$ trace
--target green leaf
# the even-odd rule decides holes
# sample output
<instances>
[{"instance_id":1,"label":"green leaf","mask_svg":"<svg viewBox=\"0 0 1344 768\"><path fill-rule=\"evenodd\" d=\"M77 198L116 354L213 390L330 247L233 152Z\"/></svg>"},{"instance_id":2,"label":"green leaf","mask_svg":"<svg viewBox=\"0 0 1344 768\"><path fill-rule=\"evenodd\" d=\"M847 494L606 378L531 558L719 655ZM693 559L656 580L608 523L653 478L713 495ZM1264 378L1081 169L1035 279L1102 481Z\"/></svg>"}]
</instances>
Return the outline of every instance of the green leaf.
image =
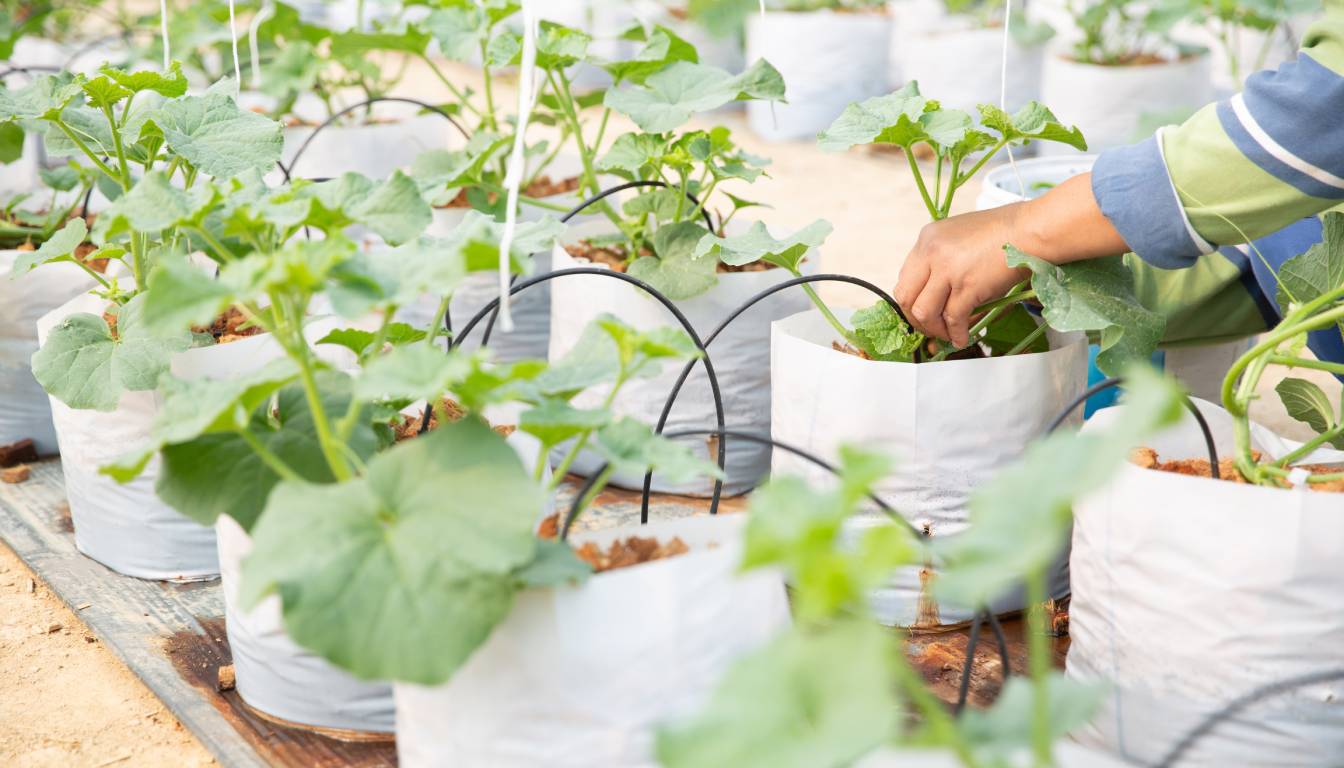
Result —
<instances>
[{"instance_id":1,"label":"green leaf","mask_svg":"<svg viewBox=\"0 0 1344 768\"><path fill-rule=\"evenodd\" d=\"M714 462L696 456L685 443L676 442L654 433L649 426L631 417L624 417L598 430L593 448L620 474L642 474L653 469L671 482L678 483L700 478L722 478L723 474Z\"/></svg>"},{"instance_id":2,"label":"green leaf","mask_svg":"<svg viewBox=\"0 0 1344 768\"><path fill-rule=\"evenodd\" d=\"M1032 746L1035 682L1027 677L1015 676L1008 680L999 696L988 710L969 708L964 712L958 724L962 737L975 753L989 764L1004 755L1024 753ZM1088 722L1107 693L1108 685L1080 682L1055 671L1050 671L1045 680L1051 743L1057 741Z\"/></svg>"},{"instance_id":3,"label":"green leaf","mask_svg":"<svg viewBox=\"0 0 1344 768\"><path fill-rule=\"evenodd\" d=\"M283 150L283 130L281 124L262 115L239 108L231 97L220 93L210 93L200 97L188 96L167 102L148 116L162 131L167 147L203 173L220 178L228 178L253 170L264 173L273 169Z\"/></svg>"},{"instance_id":4,"label":"green leaf","mask_svg":"<svg viewBox=\"0 0 1344 768\"><path fill-rule=\"evenodd\" d=\"M145 293L143 319L147 326L156 332L169 332L186 330L194 326L206 326L238 298L233 280L214 278L184 258L162 258L149 275Z\"/></svg>"},{"instance_id":5,"label":"green leaf","mask_svg":"<svg viewBox=\"0 0 1344 768\"><path fill-rule=\"evenodd\" d=\"M1160 341L1165 328L1165 318L1141 305L1134 294L1132 275L1119 257L1083 261L1057 266L1027 254L1010 245L1006 245L1008 267L1027 266L1032 272L1032 287L1043 306L1042 316L1050 326L1061 332L1084 331L1100 333L1100 351L1097 357L1098 367L1108 375L1115 375L1127 365L1136 361L1147 361Z\"/></svg>"},{"instance_id":6,"label":"green leaf","mask_svg":"<svg viewBox=\"0 0 1344 768\"><path fill-rule=\"evenodd\" d=\"M1293 418L1308 425L1319 434L1324 434L1338 427L1338 422L1334 408L1324 391L1313 382L1298 378L1285 378L1275 388L1288 414ZM1338 435L1328 442L1336 448L1344 449L1344 435Z\"/></svg>"},{"instance_id":7,"label":"green leaf","mask_svg":"<svg viewBox=\"0 0 1344 768\"><path fill-rule=\"evenodd\" d=\"M342 346L360 357L368 352L378 337L374 332L356 328L333 329L315 343ZM426 338L427 332L401 322L388 323L384 336L385 343L395 346L413 344Z\"/></svg>"},{"instance_id":8,"label":"green leaf","mask_svg":"<svg viewBox=\"0 0 1344 768\"><path fill-rule=\"evenodd\" d=\"M331 35L331 56L339 60L360 59L371 53L386 51L414 54L424 53L430 40L430 34L413 28L408 28L401 31L386 31L366 32L351 30Z\"/></svg>"},{"instance_id":9,"label":"green leaf","mask_svg":"<svg viewBox=\"0 0 1344 768\"><path fill-rule=\"evenodd\" d=\"M445 682L472 654L508 614L522 574L536 562L539 546L532 530L545 500L510 446L481 421L469 417L397 445L371 459L365 476L337 485L281 484L271 493L266 509L253 529L254 551L244 564L240 599L248 608L268 594L280 595L286 629L296 642L364 679L390 679L428 685Z\"/></svg>"},{"instance_id":10,"label":"green leaf","mask_svg":"<svg viewBox=\"0 0 1344 768\"><path fill-rule=\"evenodd\" d=\"M604 99L605 105L631 118L644 132L661 133L676 129L697 113L713 110L731 101L752 100L784 101L784 83L777 70L764 60L758 60L745 72L736 76L715 67L684 61L676 62L648 77L643 84L609 90Z\"/></svg>"},{"instance_id":11,"label":"green leaf","mask_svg":"<svg viewBox=\"0 0 1344 768\"><path fill-rule=\"evenodd\" d=\"M933 542L935 551L941 553L945 565L934 585L939 598L966 607L986 605L1012 588L1030 573L1044 573L1065 546L1070 529L1072 505L1076 500L1103 487L1127 460L1131 449L1162 428L1178 421L1183 413L1183 392L1174 381L1161 377L1146 365L1135 365L1125 371L1126 395L1124 417L1105 433L1058 431L1030 445L1019 461L1005 468L978 489L969 502L970 524L963 532Z\"/></svg>"},{"instance_id":12,"label":"green leaf","mask_svg":"<svg viewBox=\"0 0 1344 768\"><path fill-rule=\"evenodd\" d=\"M95 225L95 241L104 241L119 234L132 231L138 233L156 233L186 224L198 223L217 199L211 185L199 184L186 191L175 187L163 171L157 170L149 173L112 204L109 209L100 215Z\"/></svg>"},{"instance_id":13,"label":"green leaf","mask_svg":"<svg viewBox=\"0 0 1344 768\"><path fill-rule=\"evenodd\" d=\"M37 266L55 261L73 261L75 249L85 242L88 232L84 220L80 218L73 218L66 223L64 227L47 239L36 251L18 253L11 269L11 277L18 277L27 273Z\"/></svg>"},{"instance_id":14,"label":"green leaf","mask_svg":"<svg viewBox=\"0 0 1344 768\"><path fill-rule=\"evenodd\" d=\"M855 312L850 318L857 346L870 357L875 360L901 362L913 362L914 354L922 340L885 300L879 300L872 305Z\"/></svg>"},{"instance_id":15,"label":"green leaf","mask_svg":"<svg viewBox=\"0 0 1344 768\"><path fill-rule=\"evenodd\" d=\"M641 84L651 75L664 69L674 62L682 61L697 63L699 59L695 47L664 26L656 25L647 31L643 26L636 25L622 35L622 39L643 44L633 56L616 61L605 62L601 65L612 77L616 84L626 81Z\"/></svg>"},{"instance_id":16,"label":"green leaf","mask_svg":"<svg viewBox=\"0 0 1344 768\"><path fill-rule=\"evenodd\" d=\"M25 133L22 127L16 123L0 123L0 164L8 164L19 160L23 154L25 142ZM39 169L39 175L48 169Z\"/></svg>"},{"instance_id":17,"label":"green leaf","mask_svg":"<svg viewBox=\"0 0 1344 768\"><path fill-rule=\"evenodd\" d=\"M82 83L82 88L88 103L98 109L109 108L134 93L128 89L124 88L105 76L100 76Z\"/></svg>"},{"instance_id":18,"label":"green leaf","mask_svg":"<svg viewBox=\"0 0 1344 768\"><path fill-rule=\"evenodd\" d=\"M983 341L995 355L1005 355L1038 329L1038 322L1023 305L1017 304L1002 312L986 329ZM1036 353L1049 351L1049 339L1044 335L1040 335L1024 349L1024 353Z\"/></svg>"},{"instance_id":19,"label":"green leaf","mask_svg":"<svg viewBox=\"0 0 1344 768\"><path fill-rule=\"evenodd\" d=\"M1292 305L1300 306L1344 285L1344 213L1328 212L1322 216L1323 239L1303 253L1288 260L1278 269L1278 283L1277 302L1285 315Z\"/></svg>"},{"instance_id":20,"label":"green leaf","mask_svg":"<svg viewBox=\"0 0 1344 768\"><path fill-rule=\"evenodd\" d=\"M491 25L489 17L478 7L467 5L460 5L434 10L423 23L438 44L440 53L446 58L458 61L466 61L479 54L481 46L487 42Z\"/></svg>"},{"instance_id":21,"label":"green leaf","mask_svg":"<svg viewBox=\"0 0 1344 768\"><path fill-rule=\"evenodd\" d=\"M421 196L415 181L397 169L390 178L376 186L367 197L352 207L350 212L355 221L366 225L385 240L394 245L406 242L421 234L432 221L432 212L430 206Z\"/></svg>"},{"instance_id":22,"label":"green leaf","mask_svg":"<svg viewBox=\"0 0 1344 768\"><path fill-rule=\"evenodd\" d=\"M546 447L552 447L588 431L599 429L610 422L612 418L610 410L605 408L589 409L577 408L562 400L546 399L539 404L521 413L518 425L519 429L537 438Z\"/></svg>"},{"instance_id":23,"label":"green leaf","mask_svg":"<svg viewBox=\"0 0 1344 768\"><path fill-rule=\"evenodd\" d=\"M762 260L782 267L797 275L800 265L809 249L820 246L833 229L828 221L817 220L782 240L772 237L762 222L754 222L747 232L737 236L719 237L711 233L706 233L697 244L694 253L695 258L711 257L731 266L739 266Z\"/></svg>"},{"instance_id":24,"label":"green leaf","mask_svg":"<svg viewBox=\"0 0 1344 768\"><path fill-rule=\"evenodd\" d=\"M256 453L238 433L217 432L204 434L189 441L164 446L155 491L162 500L181 513L203 524L210 524L221 515L231 516L246 530L251 530L265 506L270 493L281 479ZM318 442L307 400L301 387L295 383L278 391L273 412L268 401L257 408L247 428L262 445L298 474L313 483L335 482ZM317 374L324 411L328 414L344 414L350 402L350 377L326 371ZM360 418L346 445L360 458L368 461L380 444L370 419Z\"/></svg>"},{"instance_id":25,"label":"green leaf","mask_svg":"<svg viewBox=\"0 0 1344 768\"><path fill-rule=\"evenodd\" d=\"M41 76L27 86L17 91L0 88L0 120L55 120L65 108L82 93L81 86L70 73L63 72L58 74Z\"/></svg>"},{"instance_id":26,"label":"green leaf","mask_svg":"<svg viewBox=\"0 0 1344 768\"><path fill-rule=\"evenodd\" d=\"M591 386L614 380L621 369L621 360L616 341L602 326L595 322L585 327L578 341L571 349L534 379L534 383L538 391L545 395L568 399Z\"/></svg>"},{"instance_id":27,"label":"green leaf","mask_svg":"<svg viewBox=\"0 0 1344 768\"><path fill-rule=\"evenodd\" d=\"M105 66L100 69L101 73L123 88L133 93L152 91L168 98L181 97L187 93L188 81L182 70L180 61L173 61L167 74L154 70L144 70L131 72L121 69Z\"/></svg>"},{"instance_id":28,"label":"green leaf","mask_svg":"<svg viewBox=\"0 0 1344 768\"><path fill-rule=\"evenodd\" d=\"M823 628L797 627L731 666L702 712L688 721L661 728L654 747L659 763L668 768L701 768L705 766L732 766L736 768L808 768L849 765L894 736L904 719L893 681L900 644L880 628L867 622L850 620Z\"/></svg>"},{"instance_id":29,"label":"green leaf","mask_svg":"<svg viewBox=\"0 0 1344 768\"><path fill-rule=\"evenodd\" d=\"M185 333L160 336L149 334L141 320L144 298L141 294L117 310L117 334L115 338L102 317L84 312L70 316L52 330L43 346L32 356L33 375L47 392L72 408L110 411L115 409L124 392L154 389L162 372L167 370L172 355L190 347L190 335Z\"/></svg>"},{"instance_id":30,"label":"green leaf","mask_svg":"<svg viewBox=\"0 0 1344 768\"><path fill-rule=\"evenodd\" d=\"M916 82L910 82L895 92L847 106L840 115L818 138L818 146L825 151L841 151L860 144L877 143L889 143L907 147L928 136L919 122L929 102L920 94Z\"/></svg>"},{"instance_id":31,"label":"green leaf","mask_svg":"<svg viewBox=\"0 0 1344 768\"><path fill-rule=\"evenodd\" d=\"M702 225L694 222L682 221L660 227L654 234L652 241L655 256L645 256L635 259L627 270L627 274L646 282L673 300L684 300L700 294L717 284L717 260L710 258L697 258L696 246L707 233Z\"/></svg>"},{"instance_id":32,"label":"green leaf","mask_svg":"<svg viewBox=\"0 0 1344 768\"><path fill-rule=\"evenodd\" d=\"M626 133L617 138L605 155L598 162L598 169L606 171L623 171L632 178L641 177L645 169L659 166L667 149L667 142L662 136L638 133Z\"/></svg>"},{"instance_id":33,"label":"green leaf","mask_svg":"<svg viewBox=\"0 0 1344 768\"><path fill-rule=\"evenodd\" d=\"M1011 116L996 106L983 104L978 106L983 124L999 133L1003 139L1016 143L1032 140L1062 143L1082 151L1087 149L1086 141L1078 127L1065 127L1048 108L1036 101L1031 101Z\"/></svg>"},{"instance_id":34,"label":"green leaf","mask_svg":"<svg viewBox=\"0 0 1344 768\"><path fill-rule=\"evenodd\" d=\"M538 540L536 557L532 563L518 571L516 576L523 585L530 588L548 587L581 582L593 573L592 565L579 558L574 550L563 541L549 540Z\"/></svg>"},{"instance_id":35,"label":"green leaf","mask_svg":"<svg viewBox=\"0 0 1344 768\"><path fill-rule=\"evenodd\" d=\"M362 400L432 400L444 394L471 370L470 354L457 350L448 352L423 344L397 347L369 361L355 383L355 394Z\"/></svg>"},{"instance_id":36,"label":"green leaf","mask_svg":"<svg viewBox=\"0 0 1344 768\"><path fill-rule=\"evenodd\" d=\"M68 164L52 168L43 167L38 169L39 176L44 184L54 190L67 192L74 190L81 182L81 168ZM4 134L4 129L0 127L0 134Z\"/></svg>"}]
</instances>

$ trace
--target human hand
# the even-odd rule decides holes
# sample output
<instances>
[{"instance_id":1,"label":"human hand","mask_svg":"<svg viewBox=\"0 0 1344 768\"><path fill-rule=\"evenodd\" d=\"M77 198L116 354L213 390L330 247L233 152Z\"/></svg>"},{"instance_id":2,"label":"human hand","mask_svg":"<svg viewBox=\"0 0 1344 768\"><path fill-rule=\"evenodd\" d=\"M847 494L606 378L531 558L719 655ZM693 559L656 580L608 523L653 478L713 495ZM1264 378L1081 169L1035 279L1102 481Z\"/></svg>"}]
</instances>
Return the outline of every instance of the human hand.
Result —
<instances>
[{"instance_id":1,"label":"human hand","mask_svg":"<svg viewBox=\"0 0 1344 768\"><path fill-rule=\"evenodd\" d=\"M893 294L915 329L927 336L950 341L959 348L967 345L972 312L978 306L1003 296L1009 289L1029 276L1028 269L1007 267L1003 245L1013 239L1020 203L953 217L928 224L921 231L915 245L906 258Z\"/></svg>"}]
</instances>

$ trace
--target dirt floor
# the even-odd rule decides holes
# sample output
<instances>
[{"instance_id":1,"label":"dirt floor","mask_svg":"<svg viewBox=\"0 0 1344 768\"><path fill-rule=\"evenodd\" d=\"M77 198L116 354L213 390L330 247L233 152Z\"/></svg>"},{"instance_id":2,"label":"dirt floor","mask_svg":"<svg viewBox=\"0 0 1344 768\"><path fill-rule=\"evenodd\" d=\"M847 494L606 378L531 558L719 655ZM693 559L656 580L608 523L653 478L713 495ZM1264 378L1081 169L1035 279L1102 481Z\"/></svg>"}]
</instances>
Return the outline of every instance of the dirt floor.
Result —
<instances>
[{"instance_id":1,"label":"dirt floor","mask_svg":"<svg viewBox=\"0 0 1344 768\"><path fill-rule=\"evenodd\" d=\"M207 753L109 651L91 639L76 617L40 584L30 592L31 574L9 550L0 544L0 766L193 766L214 764ZM768 178L734 192L771 205L758 216L779 234L821 217L830 220L836 230L822 250L822 269L861 276L888 290L894 284L901 262L927 218L902 157L854 151L836 154L819 152L811 143L770 144L754 139L738 116L727 117L736 139L749 151L772 158ZM1277 379L1267 375L1256 417L1290 435L1301 435L1300 428L1285 417L1271 388ZM412 67L402 94L441 99L445 95L419 67ZM826 286L821 291L840 303L857 305L872 300L858 288ZM979 190L974 182L961 191L957 210L969 210ZM465 69L447 68L454 78L473 83L475 77Z\"/></svg>"},{"instance_id":2,"label":"dirt floor","mask_svg":"<svg viewBox=\"0 0 1344 768\"><path fill-rule=\"evenodd\" d=\"M0 545L0 763L10 768L133 766L186 768L217 765L214 760L133 674L86 630L74 613L46 588L7 546Z\"/></svg>"}]
</instances>

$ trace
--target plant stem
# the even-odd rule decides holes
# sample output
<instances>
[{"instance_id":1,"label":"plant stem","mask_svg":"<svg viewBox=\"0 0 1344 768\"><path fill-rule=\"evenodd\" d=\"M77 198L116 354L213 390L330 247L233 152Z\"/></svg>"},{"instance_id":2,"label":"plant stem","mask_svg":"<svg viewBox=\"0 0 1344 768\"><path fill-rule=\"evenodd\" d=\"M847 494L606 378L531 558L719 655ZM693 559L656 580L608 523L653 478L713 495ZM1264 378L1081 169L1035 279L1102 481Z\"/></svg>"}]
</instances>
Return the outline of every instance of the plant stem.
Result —
<instances>
[{"instance_id":1,"label":"plant stem","mask_svg":"<svg viewBox=\"0 0 1344 768\"><path fill-rule=\"evenodd\" d=\"M615 469L611 466L608 466L600 472L594 480L591 487L588 491L579 501L574 516L575 520L588 508L599 493L603 490L614 473Z\"/></svg>"},{"instance_id":2,"label":"plant stem","mask_svg":"<svg viewBox=\"0 0 1344 768\"><path fill-rule=\"evenodd\" d=\"M1001 139L991 150L983 155L965 174L961 174L954 182L954 186L959 186L970 180L984 165L1004 147L1007 143L1007 139ZM954 173L954 178L958 177L958 174Z\"/></svg>"},{"instance_id":3,"label":"plant stem","mask_svg":"<svg viewBox=\"0 0 1344 768\"><path fill-rule=\"evenodd\" d=\"M1048 327L1046 323L1041 323L1034 331L1013 347L1007 352L1005 356L1010 356L1018 354L1029 347L1046 332Z\"/></svg>"},{"instance_id":4,"label":"plant stem","mask_svg":"<svg viewBox=\"0 0 1344 768\"><path fill-rule=\"evenodd\" d=\"M547 492L553 492L565 478L569 469L589 440L594 431L589 428L576 437L572 446L555 469ZM613 403L618 392L631 373L623 369L618 374L601 406L604 409L609 409Z\"/></svg>"},{"instance_id":5,"label":"plant stem","mask_svg":"<svg viewBox=\"0 0 1344 768\"><path fill-rule=\"evenodd\" d=\"M260 459L283 479L290 482L306 482L304 478L286 464L268 448L248 428L240 429L238 433Z\"/></svg>"},{"instance_id":6,"label":"plant stem","mask_svg":"<svg viewBox=\"0 0 1344 768\"><path fill-rule=\"evenodd\" d=\"M1045 620L1046 578L1044 570L1036 569L1027 575L1027 619L1028 663L1034 691L1032 713L1031 741L1036 768L1044 768L1053 764L1049 715L1049 694L1050 652Z\"/></svg>"},{"instance_id":7,"label":"plant stem","mask_svg":"<svg viewBox=\"0 0 1344 768\"><path fill-rule=\"evenodd\" d=\"M58 119L53 121L61 130L90 160L99 170L122 186L123 191L129 191L129 186L118 173L108 166L95 154L89 148L63 121Z\"/></svg>"},{"instance_id":8,"label":"plant stem","mask_svg":"<svg viewBox=\"0 0 1344 768\"><path fill-rule=\"evenodd\" d=\"M115 116L110 106L104 104L102 111L109 124L121 174L121 181L124 189L129 189L132 181L129 166L127 161L122 138Z\"/></svg>"},{"instance_id":9,"label":"plant stem","mask_svg":"<svg viewBox=\"0 0 1344 768\"><path fill-rule=\"evenodd\" d=\"M913 144L903 146L904 152L908 161L909 165L926 208L932 219L937 220L944 218L939 215L939 211L930 197L913 152Z\"/></svg>"},{"instance_id":10,"label":"plant stem","mask_svg":"<svg viewBox=\"0 0 1344 768\"><path fill-rule=\"evenodd\" d=\"M341 452L336 448L335 441L315 377L312 365L312 357L302 329L302 315L286 297L272 294L272 304L278 308L278 318L277 339L289 334L290 353L299 367L300 378L318 439L320 449L337 483L351 479L351 473Z\"/></svg>"},{"instance_id":11,"label":"plant stem","mask_svg":"<svg viewBox=\"0 0 1344 768\"><path fill-rule=\"evenodd\" d=\"M1290 368L1301 368L1325 371L1335 374L1344 375L1344 364L1333 363L1324 361L1306 359L1277 353L1270 356L1269 363Z\"/></svg>"},{"instance_id":12,"label":"plant stem","mask_svg":"<svg viewBox=\"0 0 1344 768\"><path fill-rule=\"evenodd\" d=\"M184 228L198 235L210 248L217 255L216 261L222 264L233 260L232 253L211 233L203 227L194 225L189 225Z\"/></svg>"},{"instance_id":13,"label":"plant stem","mask_svg":"<svg viewBox=\"0 0 1344 768\"><path fill-rule=\"evenodd\" d=\"M809 283L803 283L801 287L827 321L840 336L850 344L858 345L855 334L844 326L833 313ZM795 276L801 277L801 273L794 271Z\"/></svg>"},{"instance_id":14,"label":"plant stem","mask_svg":"<svg viewBox=\"0 0 1344 768\"><path fill-rule=\"evenodd\" d=\"M452 94L465 109L480 118L484 118L480 111L471 104L464 93L446 77L428 55L421 53L418 55L427 65L431 71L437 78Z\"/></svg>"},{"instance_id":15,"label":"plant stem","mask_svg":"<svg viewBox=\"0 0 1344 768\"><path fill-rule=\"evenodd\" d=\"M1309 455L1318 448L1344 434L1344 424L1339 424L1332 428L1318 434L1305 443L1274 462L1274 466L1289 468L1292 464Z\"/></svg>"},{"instance_id":16,"label":"plant stem","mask_svg":"<svg viewBox=\"0 0 1344 768\"><path fill-rule=\"evenodd\" d=\"M493 95L492 80L488 63L487 46L486 42L483 38L479 46L482 62L483 89L486 106L486 113L483 117L483 122L490 131L496 131L498 127L495 114L495 108Z\"/></svg>"}]
</instances>

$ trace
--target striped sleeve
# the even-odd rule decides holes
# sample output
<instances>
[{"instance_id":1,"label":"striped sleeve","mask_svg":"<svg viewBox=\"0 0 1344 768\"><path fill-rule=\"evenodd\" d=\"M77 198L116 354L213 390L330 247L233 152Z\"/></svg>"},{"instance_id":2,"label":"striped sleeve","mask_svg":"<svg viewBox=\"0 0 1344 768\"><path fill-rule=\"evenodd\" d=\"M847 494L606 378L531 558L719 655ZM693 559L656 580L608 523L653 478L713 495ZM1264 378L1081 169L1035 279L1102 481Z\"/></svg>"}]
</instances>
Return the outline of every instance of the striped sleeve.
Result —
<instances>
[{"instance_id":1,"label":"striped sleeve","mask_svg":"<svg viewBox=\"0 0 1344 768\"><path fill-rule=\"evenodd\" d=\"M1155 267L1185 268L1217 246L1239 243L1275 232L1301 219L1344 203L1344 46L1344 0L1327 0L1325 16L1309 29L1298 57L1275 70L1258 72L1248 78L1243 93L1206 107L1182 125L1168 128L1143 143L1102 152L1092 173L1093 191L1102 210L1137 255Z\"/></svg>"}]
</instances>

